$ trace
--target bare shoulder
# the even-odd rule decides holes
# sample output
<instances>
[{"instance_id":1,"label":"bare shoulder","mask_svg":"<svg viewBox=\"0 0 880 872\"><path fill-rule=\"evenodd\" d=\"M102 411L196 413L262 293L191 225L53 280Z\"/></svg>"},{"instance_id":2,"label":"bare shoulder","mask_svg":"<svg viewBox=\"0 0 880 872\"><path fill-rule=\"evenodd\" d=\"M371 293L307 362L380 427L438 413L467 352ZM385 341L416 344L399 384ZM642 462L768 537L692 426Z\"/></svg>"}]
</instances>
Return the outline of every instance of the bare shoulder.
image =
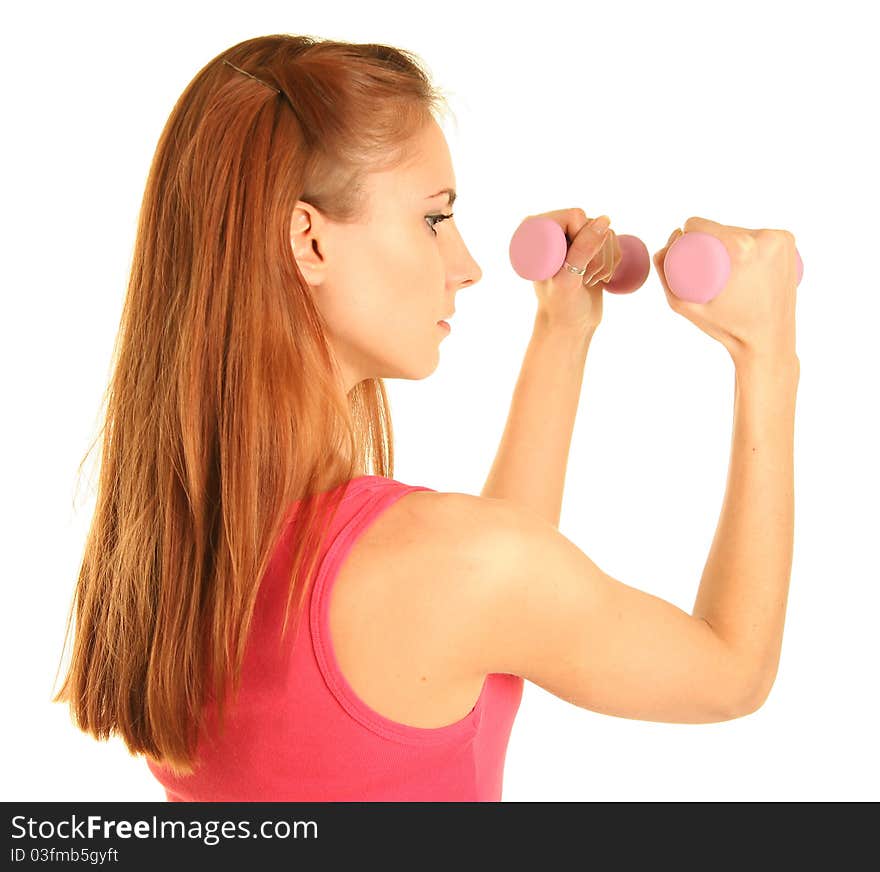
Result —
<instances>
[{"instance_id":1,"label":"bare shoulder","mask_svg":"<svg viewBox=\"0 0 880 872\"><path fill-rule=\"evenodd\" d=\"M542 535L553 535L555 528L534 512L508 501L455 492L418 491L408 494L397 503L400 509L390 517L382 535L385 545L394 545L394 552L409 575L418 574L427 584L442 590L448 597L441 602L458 613L465 604L458 598L460 594L474 593L477 585L485 587L504 582L505 568L518 553L539 541Z\"/></svg>"},{"instance_id":2,"label":"bare shoulder","mask_svg":"<svg viewBox=\"0 0 880 872\"><path fill-rule=\"evenodd\" d=\"M366 549L381 549L387 557L393 555L395 564L401 566L408 577L415 573L421 578L438 577L445 580L447 589L472 568L485 577L486 561L493 561L504 553L503 542L511 545L535 526L541 527L546 523L537 515L508 501L477 496L459 492L413 491L394 502L371 527L367 536ZM453 578L448 574L453 568L457 572Z\"/></svg>"},{"instance_id":3,"label":"bare shoulder","mask_svg":"<svg viewBox=\"0 0 880 872\"><path fill-rule=\"evenodd\" d=\"M478 549L470 547L491 532L494 514L484 500L464 494L414 490L395 500L380 513L359 537L340 568L331 597L329 619L336 656L345 677L362 700L385 717L416 727L437 727L456 722L473 709L487 674L456 641L467 605L455 591L468 589L468 574L480 575Z\"/></svg>"},{"instance_id":4,"label":"bare shoulder","mask_svg":"<svg viewBox=\"0 0 880 872\"><path fill-rule=\"evenodd\" d=\"M471 655L469 646L457 644L456 637L488 594L492 581L505 575L498 561L516 538L524 536L531 519L512 503L456 492L412 491L395 500L368 528L349 557L337 583L339 603L348 601L351 616L371 614L372 626L382 628L381 634L391 647L412 652L421 648L421 659L432 664L434 673L445 675L447 681L472 687L492 671Z\"/></svg>"},{"instance_id":5,"label":"bare shoulder","mask_svg":"<svg viewBox=\"0 0 880 872\"><path fill-rule=\"evenodd\" d=\"M405 616L404 624L419 628L418 639L411 639L409 644L430 645L436 651L437 669L444 672L450 680L472 685L492 672L514 672L513 664L500 657L485 656L486 631L477 628L497 606L499 598L509 598L512 567L539 544L541 536L556 530L536 514L509 501L456 492L413 491L395 502L375 526L363 553L370 566L383 569L383 589L398 616Z\"/></svg>"},{"instance_id":6,"label":"bare shoulder","mask_svg":"<svg viewBox=\"0 0 880 872\"><path fill-rule=\"evenodd\" d=\"M479 496L459 492L417 491L407 495L406 512L412 522L419 525L420 532L443 539L450 536L457 541L484 541L485 535L511 533L521 524L546 523L537 514L510 501Z\"/></svg>"},{"instance_id":7,"label":"bare shoulder","mask_svg":"<svg viewBox=\"0 0 880 872\"><path fill-rule=\"evenodd\" d=\"M751 677L737 656L706 622L654 594L614 578L542 516L510 501L456 493L418 491L399 500L401 511L386 531L398 539L393 551L404 571L396 592L407 613L433 641L447 674L461 678L503 672L526 678L558 697L580 707L615 716L663 722L697 723L722 721L745 715L758 707Z\"/></svg>"}]
</instances>

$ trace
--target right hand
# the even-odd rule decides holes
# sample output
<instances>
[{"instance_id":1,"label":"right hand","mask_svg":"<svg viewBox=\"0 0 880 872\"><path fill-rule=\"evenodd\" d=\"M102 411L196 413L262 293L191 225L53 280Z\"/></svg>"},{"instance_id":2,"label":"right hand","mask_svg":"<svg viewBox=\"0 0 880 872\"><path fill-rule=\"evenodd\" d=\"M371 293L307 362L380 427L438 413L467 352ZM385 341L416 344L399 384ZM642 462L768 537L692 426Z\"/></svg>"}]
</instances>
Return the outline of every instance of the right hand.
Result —
<instances>
[{"instance_id":1,"label":"right hand","mask_svg":"<svg viewBox=\"0 0 880 872\"><path fill-rule=\"evenodd\" d=\"M685 221L684 232L700 231L713 235L725 245L731 260L731 273L723 291L707 303L691 303L674 296L666 281L663 266L667 251L683 231L676 228L664 248L653 254L653 261L665 291L670 308L722 343L736 362L747 356L795 356L795 314L797 283L795 238L790 232L780 229L752 229L723 225L697 216Z\"/></svg>"}]
</instances>

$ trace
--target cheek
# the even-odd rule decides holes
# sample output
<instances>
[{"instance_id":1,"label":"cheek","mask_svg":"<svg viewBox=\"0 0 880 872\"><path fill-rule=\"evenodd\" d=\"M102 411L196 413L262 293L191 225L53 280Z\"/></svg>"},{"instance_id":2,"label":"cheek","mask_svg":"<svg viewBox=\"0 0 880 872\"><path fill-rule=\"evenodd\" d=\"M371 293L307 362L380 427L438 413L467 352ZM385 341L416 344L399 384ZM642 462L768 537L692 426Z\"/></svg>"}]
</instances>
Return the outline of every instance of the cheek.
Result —
<instances>
[{"instance_id":1,"label":"cheek","mask_svg":"<svg viewBox=\"0 0 880 872\"><path fill-rule=\"evenodd\" d=\"M334 323L352 339L356 337L362 341L371 337L382 339L400 338L416 331L435 329L443 304L443 269L436 243L426 224L421 228L416 221L415 227L405 224L385 225L351 235L346 241L345 251L341 253L340 268L334 277L340 290L332 304Z\"/></svg>"},{"instance_id":2,"label":"cheek","mask_svg":"<svg viewBox=\"0 0 880 872\"><path fill-rule=\"evenodd\" d=\"M377 307L383 310L390 323L395 322L402 327L409 324L410 329L418 329L417 320L428 317L442 306L443 268L436 244L431 237L430 231L425 224L423 236L416 232L394 234L395 245L386 245L375 251L370 259L369 276L370 286L375 291Z\"/></svg>"}]
</instances>

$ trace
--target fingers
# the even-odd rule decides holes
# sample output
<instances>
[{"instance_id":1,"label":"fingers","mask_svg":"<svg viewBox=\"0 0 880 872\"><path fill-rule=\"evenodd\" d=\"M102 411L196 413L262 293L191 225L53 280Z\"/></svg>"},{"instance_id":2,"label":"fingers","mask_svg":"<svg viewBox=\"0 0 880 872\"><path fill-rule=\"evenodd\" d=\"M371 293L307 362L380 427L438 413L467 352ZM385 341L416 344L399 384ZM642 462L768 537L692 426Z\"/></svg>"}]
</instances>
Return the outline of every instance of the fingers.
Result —
<instances>
[{"instance_id":1,"label":"fingers","mask_svg":"<svg viewBox=\"0 0 880 872\"><path fill-rule=\"evenodd\" d=\"M568 246L565 258L569 263L579 269L596 269L592 262L607 241L614 234L607 230L611 219L606 215L593 219L588 219L584 210L577 207L540 213L541 217L551 218L563 228ZM605 269L604 261L600 258L600 271ZM601 220L605 221L604 226L596 224ZM596 232L597 225L602 229L601 233ZM562 267L557 275L565 271ZM588 277L586 271L582 279ZM619 256L619 244L617 248Z\"/></svg>"},{"instance_id":2,"label":"fingers","mask_svg":"<svg viewBox=\"0 0 880 872\"><path fill-rule=\"evenodd\" d=\"M606 243L602 249L603 261L599 275L600 281L607 282L610 278L613 271L614 245L612 240L610 245Z\"/></svg>"},{"instance_id":3,"label":"fingers","mask_svg":"<svg viewBox=\"0 0 880 872\"><path fill-rule=\"evenodd\" d=\"M566 256L567 261L578 268L583 268L589 265L601 248L605 239L610 219L604 215L590 221L581 222L574 216L575 220L567 226L572 241Z\"/></svg>"},{"instance_id":4,"label":"fingers","mask_svg":"<svg viewBox=\"0 0 880 872\"><path fill-rule=\"evenodd\" d=\"M614 269L614 241L611 237L615 236L614 232L609 230L609 236L602 248L602 262L595 274L596 280L599 282L605 283L609 281Z\"/></svg>"},{"instance_id":5,"label":"fingers","mask_svg":"<svg viewBox=\"0 0 880 872\"><path fill-rule=\"evenodd\" d=\"M582 280L584 285L591 287L609 281L620 259L620 248L613 231L609 230L600 250L590 263Z\"/></svg>"},{"instance_id":6,"label":"fingers","mask_svg":"<svg viewBox=\"0 0 880 872\"><path fill-rule=\"evenodd\" d=\"M618 238L614 231L610 231L602 248L602 263L594 270L585 274L584 284L588 286L599 284L606 284L610 281L622 259L622 255Z\"/></svg>"}]
</instances>

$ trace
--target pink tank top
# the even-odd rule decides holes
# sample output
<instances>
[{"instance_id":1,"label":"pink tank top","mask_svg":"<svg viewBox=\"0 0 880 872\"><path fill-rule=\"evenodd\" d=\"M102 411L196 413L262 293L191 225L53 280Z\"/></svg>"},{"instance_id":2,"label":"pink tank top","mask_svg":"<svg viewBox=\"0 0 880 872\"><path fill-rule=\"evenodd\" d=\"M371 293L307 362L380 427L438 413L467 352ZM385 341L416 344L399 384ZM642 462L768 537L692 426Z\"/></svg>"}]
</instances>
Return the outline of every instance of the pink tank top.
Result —
<instances>
[{"instance_id":1,"label":"pink tank top","mask_svg":"<svg viewBox=\"0 0 880 872\"><path fill-rule=\"evenodd\" d=\"M211 706L198 745L196 771L181 779L146 757L148 768L164 787L168 801L500 801L506 752L511 729L522 696L523 678L508 674L488 674L474 708L462 720L437 728L413 727L384 717L359 698L338 667L329 631L329 597L339 568L360 534L390 505L411 491L433 491L372 474L353 479L322 544L318 571L306 600L309 611L301 616L298 637L293 642L292 615L283 647L279 645L289 567L279 560L286 550L278 546L259 590L245 655L239 696L227 705L224 735L215 735Z\"/></svg>"}]
</instances>

